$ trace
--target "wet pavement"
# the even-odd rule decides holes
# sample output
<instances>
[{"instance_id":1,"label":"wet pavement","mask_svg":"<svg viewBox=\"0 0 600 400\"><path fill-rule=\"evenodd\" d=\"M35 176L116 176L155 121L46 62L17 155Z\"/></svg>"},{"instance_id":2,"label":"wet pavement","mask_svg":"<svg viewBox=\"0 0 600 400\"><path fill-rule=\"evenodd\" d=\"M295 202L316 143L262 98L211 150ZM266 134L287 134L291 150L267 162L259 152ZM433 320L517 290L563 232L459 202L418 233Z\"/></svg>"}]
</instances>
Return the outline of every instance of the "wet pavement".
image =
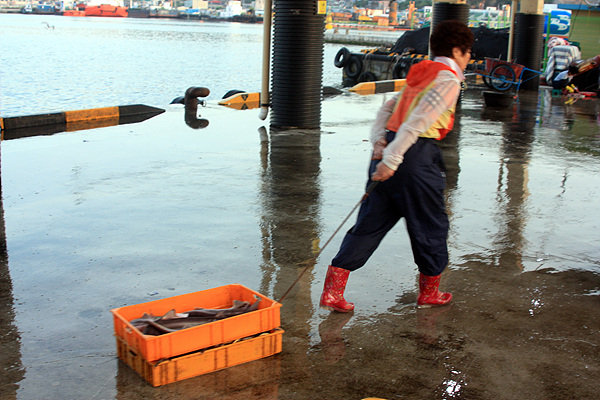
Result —
<instances>
[{"instance_id":1,"label":"wet pavement","mask_svg":"<svg viewBox=\"0 0 600 400\"><path fill-rule=\"evenodd\" d=\"M258 117L258 110L235 111L210 102L198 111L206 121L186 126L183 109L174 106L166 112L142 123L2 141L2 212L7 252L0 265L0 399L364 399L596 399L600 374L600 248L598 244L600 191L600 108L598 100L576 100L572 105L542 89L539 94L523 92L508 109L485 107L479 89L469 89L461 102L454 132L441 144L448 169L447 202L451 225L449 240L450 264L442 278L442 287L455 294L452 306L427 310L416 310L417 276L403 222L390 233L366 266L351 274L345 297L357 305L354 314L330 313L317 307L325 271L354 215L315 261L314 257L362 196L370 150L368 132L376 111L389 94L366 96L346 94L323 101L321 131L276 131ZM278 300L307 266L308 271L282 302L283 351L278 355L161 387L152 388L117 357L110 309L234 283L238 283Z\"/></svg>"}]
</instances>

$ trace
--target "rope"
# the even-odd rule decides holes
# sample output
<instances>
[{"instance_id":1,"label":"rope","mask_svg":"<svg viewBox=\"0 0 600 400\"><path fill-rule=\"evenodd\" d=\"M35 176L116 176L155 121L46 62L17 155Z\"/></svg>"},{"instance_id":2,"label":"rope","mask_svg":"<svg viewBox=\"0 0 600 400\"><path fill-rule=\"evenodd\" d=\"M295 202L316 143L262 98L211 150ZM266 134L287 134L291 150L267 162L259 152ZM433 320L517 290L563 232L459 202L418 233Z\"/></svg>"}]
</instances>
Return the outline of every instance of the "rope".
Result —
<instances>
[{"instance_id":1,"label":"rope","mask_svg":"<svg viewBox=\"0 0 600 400\"><path fill-rule=\"evenodd\" d=\"M320 249L316 256L311 260L315 262L311 263L304 268L301 272L297 278L278 301L280 303L285 299L292 289L299 281L308 269L310 267L314 265L319 257L323 251L335 236L340 230L354 212L370 194L374 189L378 183L377 181L372 181L368 186L364 194L360 200L353 208L334 232Z\"/></svg>"}]
</instances>

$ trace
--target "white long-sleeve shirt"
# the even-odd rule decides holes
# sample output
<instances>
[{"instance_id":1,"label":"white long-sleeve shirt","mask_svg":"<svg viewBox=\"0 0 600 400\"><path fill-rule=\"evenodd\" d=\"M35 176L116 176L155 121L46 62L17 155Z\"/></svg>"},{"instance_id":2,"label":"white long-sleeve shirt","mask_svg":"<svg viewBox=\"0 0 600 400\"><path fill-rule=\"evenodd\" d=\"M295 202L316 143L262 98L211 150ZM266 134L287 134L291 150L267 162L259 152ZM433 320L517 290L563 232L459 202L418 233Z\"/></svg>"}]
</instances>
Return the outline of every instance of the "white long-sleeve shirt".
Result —
<instances>
[{"instance_id":1,"label":"white long-sleeve shirt","mask_svg":"<svg viewBox=\"0 0 600 400\"><path fill-rule=\"evenodd\" d=\"M545 76L547 84L552 85L552 77L555 71L560 71L567 70L570 64L574 61L581 59L581 52L576 46L570 45L559 45L551 48L548 53L548 60L545 72Z\"/></svg>"},{"instance_id":2,"label":"white long-sleeve shirt","mask_svg":"<svg viewBox=\"0 0 600 400\"><path fill-rule=\"evenodd\" d=\"M396 170L403 161L405 152L417 141L420 134L428 130L440 117L443 113L455 106L461 87L461 82L464 78L463 72L455 61L447 57L436 57L433 61L440 62L450 67L457 74L444 70L440 71L434 81L434 86L429 90L407 118L401 125L393 141L384 148L382 162L392 170ZM400 92L382 106L377 114L376 119L371 131L371 141L373 145L386 136L386 124L392 113Z\"/></svg>"}]
</instances>

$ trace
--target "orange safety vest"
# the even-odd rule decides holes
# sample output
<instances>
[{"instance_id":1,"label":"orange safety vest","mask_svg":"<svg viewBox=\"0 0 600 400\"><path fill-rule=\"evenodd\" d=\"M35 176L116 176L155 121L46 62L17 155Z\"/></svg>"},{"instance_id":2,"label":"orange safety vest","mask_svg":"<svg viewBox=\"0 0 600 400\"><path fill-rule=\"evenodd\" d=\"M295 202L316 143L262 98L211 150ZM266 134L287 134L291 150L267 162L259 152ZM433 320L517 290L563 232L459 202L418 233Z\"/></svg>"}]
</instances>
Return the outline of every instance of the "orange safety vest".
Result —
<instances>
[{"instance_id":1,"label":"orange safety vest","mask_svg":"<svg viewBox=\"0 0 600 400\"><path fill-rule=\"evenodd\" d=\"M386 129L397 132L405 119L419 103L425 94L433 87L435 79L440 71L447 70L457 74L451 68L442 63L429 60L424 60L410 67L405 86L402 89L392 113L386 125ZM437 140L442 140L453 127L454 121L455 105L452 108L444 112L436 122L426 131L421 133L418 137L433 138Z\"/></svg>"}]
</instances>

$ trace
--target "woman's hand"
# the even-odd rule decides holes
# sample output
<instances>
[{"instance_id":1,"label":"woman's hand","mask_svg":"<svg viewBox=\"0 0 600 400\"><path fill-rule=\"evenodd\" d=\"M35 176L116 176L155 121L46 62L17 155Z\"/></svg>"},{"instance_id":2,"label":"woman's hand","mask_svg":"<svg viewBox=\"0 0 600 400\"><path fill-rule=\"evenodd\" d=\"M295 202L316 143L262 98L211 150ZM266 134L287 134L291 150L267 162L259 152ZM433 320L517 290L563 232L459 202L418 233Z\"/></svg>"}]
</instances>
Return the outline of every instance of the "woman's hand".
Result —
<instances>
[{"instance_id":1,"label":"woman's hand","mask_svg":"<svg viewBox=\"0 0 600 400\"><path fill-rule=\"evenodd\" d=\"M384 138L381 138L373 145L372 160L381 160L383 156L383 151L385 147L386 147L388 143L387 142Z\"/></svg>"},{"instance_id":2,"label":"woman's hand","mask_svg":"<svg viewBox=\"0 0 600 400\"><path fill-rule=\"evenodd\" d=\"M390 178L394 175L395 171L387 166L382 162L379 162L376 167L376 168L375 172L371 175L371 180L376 181L384 181Z\"/></svg>"}]
</instances>

